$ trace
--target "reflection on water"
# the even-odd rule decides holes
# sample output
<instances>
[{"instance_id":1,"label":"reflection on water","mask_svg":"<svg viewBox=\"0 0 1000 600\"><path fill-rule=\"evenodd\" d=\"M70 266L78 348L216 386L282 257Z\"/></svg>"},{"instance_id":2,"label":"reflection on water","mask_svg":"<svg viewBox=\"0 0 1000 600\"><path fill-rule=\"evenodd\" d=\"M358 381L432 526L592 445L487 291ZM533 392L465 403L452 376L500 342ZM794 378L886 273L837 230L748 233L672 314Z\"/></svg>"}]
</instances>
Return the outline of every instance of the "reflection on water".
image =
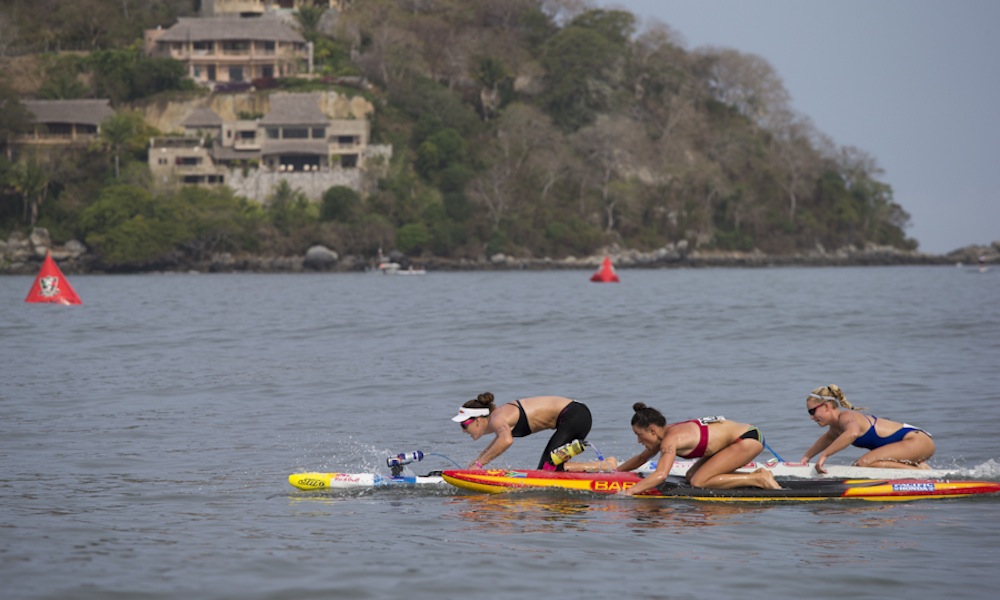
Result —
<instances>
[{"instance_id":1,"label":"reflection on water","mask_svg":"<svg viewBox=\"0 0 1000 600\"><path fill-rule=\"evenodd\" d=\"M924 521L928 518L926 514L920 513L908 513L900 510L901 505L890 503L872 503L860 501L852 502L826 503L818 505L810 505L806 508L816 517L813 521L816 525L837 524L847 524L855 528L874 529L899 526L904 521Z\"/></svg>"},{"instance_id":2,"label":"reflection on water","mask_svg":"<svg viewBox=\"0 0 1000 600\"><path fill-rule=\"evenodd\" d=\"M493 533L518 534L532 532L555 532L569 529L583 531L602 529L608 526L626 528L640 533L653 529L684 530L694 527L704 527L743 523L746 515L756 515L774 508L775 504L734 504L675 501L650 501L621 498L557 497L550 494L525 493L472 496L457 496L448 501L456 510L454 514L467 522L471 530L487 530Z\"/></svg>"}]
</instances>

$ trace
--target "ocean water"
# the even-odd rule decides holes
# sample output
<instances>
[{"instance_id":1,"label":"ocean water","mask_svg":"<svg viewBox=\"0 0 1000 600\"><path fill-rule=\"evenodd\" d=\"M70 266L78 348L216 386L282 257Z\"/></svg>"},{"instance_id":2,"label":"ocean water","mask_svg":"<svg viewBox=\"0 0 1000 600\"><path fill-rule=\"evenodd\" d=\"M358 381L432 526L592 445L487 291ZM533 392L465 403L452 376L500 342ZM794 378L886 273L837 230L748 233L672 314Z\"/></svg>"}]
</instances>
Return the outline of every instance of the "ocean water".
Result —
<instances>
[{"instance_id":1,"label":"ocean water","mask_svg":"<svg viewBox=\"0 0 1000 600\"><path fill-rule=\"evenodd\" d=\"M947 267L622 270L620 284L592 284L588 272L430 273L419 278L367 274L78 276L70 279L84 306L25 305L32 277L0 277L0 596L6 599L222 599L528 597L547 595L659 598L749 597L880 598L916 592L928 597L993 598L996 594L995 558L1000 547L1000 497L894 503L839 502L722 504L566 494L477 495L453 489L305 493L288 486L287 474L300 471L384 472L387 455L418 449L428 454L415 473L468 463L489 440L471 441L450 418L461 403L486 390L502 401L539 394L566 395L588 404L596 420L590 439L603 454L626 458L640 450L629 426L632 402L641 401L662 410L671 421L718 413L759 426L782 458L796 461L822 431L805 415L804 398L813 387L837 382L853 403L930 430L938 444L932 466L961 469L972 477L1000 480L1000 450L994 425L1000 413L1000 272ZM517 441L495 466L533 467L547 437L540 433ZM852 447L831 458L830 464L847 464L861 453Z\"/></svg>"}]
</instances>

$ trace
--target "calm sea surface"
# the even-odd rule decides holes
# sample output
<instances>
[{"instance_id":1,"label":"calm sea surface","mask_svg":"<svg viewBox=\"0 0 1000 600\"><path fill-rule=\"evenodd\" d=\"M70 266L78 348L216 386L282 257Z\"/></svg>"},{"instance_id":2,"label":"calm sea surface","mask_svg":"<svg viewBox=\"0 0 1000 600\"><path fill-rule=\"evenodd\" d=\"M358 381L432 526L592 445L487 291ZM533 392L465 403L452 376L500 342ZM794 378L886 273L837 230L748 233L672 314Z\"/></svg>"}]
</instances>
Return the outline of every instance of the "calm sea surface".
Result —
<instances>
[{"instance_id":1,"label":"calm sea surface","mask_svg":"<svg viewBox=\"0 0 1000 600\"><path fill-rule=\"evenodd\" d=\"M914 591L924 597L996 598L1000 533L1000 498L888 503L722 504L575 495L480 496L451 489L310 494L289 487L286 475L299 471L384 472L388 454L418 449L432 455L414 467L420 473L470 461L487 441L471 442L450 419L461 402L490 390L502 401L538 394L566 395L587 403L596 419L590 439L604 454L625 458L640 450L628 425L635 400L660 408L671 421L719 413L760 426L775 452L795 461L822 431L805 414L804 397L814 387L837 382L853 403L930 430L939 445L933 466L965 469L974 477L1000 480L1000 273L945 267L621 271L621 284L590 284L590 272L432 273L419 278L367 274L78 276L70 279L84 306L25 305L32 277L0 277L0 596L6 599L222 599L530 597L750 598L890 598ZM518 441L495 465L531 468L547 438L540 434ZM830 462L846 465L861 452L848 448Z\"/></svg>"}]
</instances>

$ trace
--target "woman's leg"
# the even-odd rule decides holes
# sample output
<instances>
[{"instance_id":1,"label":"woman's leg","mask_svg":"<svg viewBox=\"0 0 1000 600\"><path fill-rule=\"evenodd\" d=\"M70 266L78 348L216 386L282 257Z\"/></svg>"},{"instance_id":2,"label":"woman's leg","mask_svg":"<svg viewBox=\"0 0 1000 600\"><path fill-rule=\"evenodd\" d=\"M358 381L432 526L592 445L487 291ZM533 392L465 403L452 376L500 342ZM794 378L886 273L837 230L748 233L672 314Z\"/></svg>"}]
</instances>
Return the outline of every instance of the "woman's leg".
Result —
<instances>
[{"instance_id":1,"label":"woman's leg","mask_svg":"<svg viewBox=\"0 0 1000 600\"><path fill-rule=\"evenodd\" d=\"M556 430L550 438L543 452L537 469L545 469L548 464L547 470L564 470L566 462L555 467L552 463L550 454L555 449L576 439L583 441L590 432L592 425L592 418L589 410L583 403L571 402L564 410L557 421Z\"/></svg>"},{"instance_id":2,"label":"woman's leg","mask_svg":"<svg viewBox=\"0 0 1000 600\"><path fill-rule=\"evenodd\" d=\"M864 455L855 462L856 466L886 468L915 469L931 469L926 462L935 453L935 445L932 438L923 431L912 431L905 436L903 440L872 450Z\"/></svg>"},{"instance_id":3,"label":"woman's leg","mask_svg":"<svg viewBox=\"0 0 1000 600\"><path fill-rule=\"evenodd\" d=\"M780 489L771 472L765 468L761 468L751 473L735 473L736 470L750 462L763 451L763 443L755 439L741 438L714 455L698 463L687 476L692 486L717 489L729 489L739 487L756 487L766 489Z\"/></svg>"}]
</instances>

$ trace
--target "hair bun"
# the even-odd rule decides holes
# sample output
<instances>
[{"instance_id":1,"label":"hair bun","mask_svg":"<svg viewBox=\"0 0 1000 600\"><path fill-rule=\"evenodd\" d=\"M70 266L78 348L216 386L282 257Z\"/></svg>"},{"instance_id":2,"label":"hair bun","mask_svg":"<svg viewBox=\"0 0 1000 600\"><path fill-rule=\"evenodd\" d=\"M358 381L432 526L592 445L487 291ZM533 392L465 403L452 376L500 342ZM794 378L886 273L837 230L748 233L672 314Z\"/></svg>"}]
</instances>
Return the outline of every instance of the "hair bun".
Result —
<instances>
[{"instance_id":1,"label":"hair bun","mask_svg":"<svg viewBox=\"0 0 1000 600\"><path fill-rule=\"evenodd\" d=\"M637 402L633 404L633 411L635 412L639 412L647 408L647 407L644 403L640 402Z\"/></svg>"}]
</instances>

